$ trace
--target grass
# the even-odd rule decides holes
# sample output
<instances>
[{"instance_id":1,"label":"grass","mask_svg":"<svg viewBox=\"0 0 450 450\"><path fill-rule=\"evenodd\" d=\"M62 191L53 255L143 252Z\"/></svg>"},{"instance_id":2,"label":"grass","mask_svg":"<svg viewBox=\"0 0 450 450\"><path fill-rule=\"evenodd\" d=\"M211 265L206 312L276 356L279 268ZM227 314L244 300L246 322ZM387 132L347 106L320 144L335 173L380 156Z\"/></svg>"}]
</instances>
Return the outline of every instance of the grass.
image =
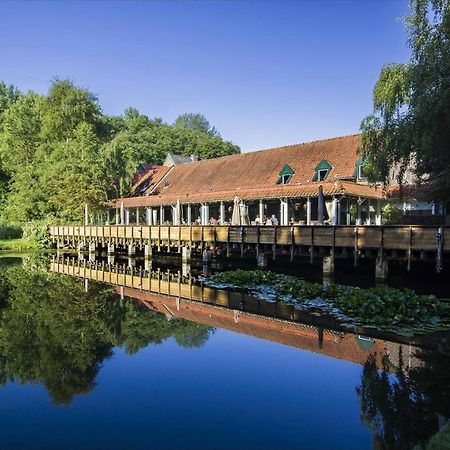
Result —
<instances>
[{"instance_id":1,"label":"grass","mask_svg":"<svg viewBox=\"0 0 450 450\"><path fill-rule=\"evenodd\" d=\"M22 251L35 249L36 247L34 243L29 241L25 239L8 239L4 240L0 240L0 252L3 251L18 251L16 250Z\"/></svg>"}]
</instances>

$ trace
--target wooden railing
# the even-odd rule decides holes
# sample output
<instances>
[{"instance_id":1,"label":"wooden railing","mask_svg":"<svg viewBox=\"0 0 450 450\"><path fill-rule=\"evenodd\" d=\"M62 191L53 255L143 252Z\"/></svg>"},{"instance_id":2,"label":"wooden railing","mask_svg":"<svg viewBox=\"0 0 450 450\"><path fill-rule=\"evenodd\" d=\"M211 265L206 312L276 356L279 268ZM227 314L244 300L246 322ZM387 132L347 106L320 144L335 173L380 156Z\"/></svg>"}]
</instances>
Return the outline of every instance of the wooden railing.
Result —
<instances>
[{"instance_id":1,"label":"wooden railing","mask_svg":"<svg viewBox=\"0 0 450 450\"><path fill-rule=\"evenodd\" d=\"M131 225L119 226L50 226L50 233L53 239L82 240L119 241L123 240L143 242L180 244L197 243L268 244L306 246L343 247L361 249L380 248L390 250L450 251L450 227L415 226L302 226L159 226Z\"/></svg>"}]
</instances>

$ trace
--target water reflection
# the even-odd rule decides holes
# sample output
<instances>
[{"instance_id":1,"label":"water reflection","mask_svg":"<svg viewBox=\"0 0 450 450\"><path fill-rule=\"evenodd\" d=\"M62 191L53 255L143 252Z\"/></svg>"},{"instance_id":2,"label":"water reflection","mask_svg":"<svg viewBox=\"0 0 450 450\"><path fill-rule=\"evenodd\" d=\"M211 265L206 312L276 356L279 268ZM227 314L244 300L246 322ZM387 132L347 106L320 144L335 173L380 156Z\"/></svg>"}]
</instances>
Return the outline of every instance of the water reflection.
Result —
<instances>
[{"instance_id":1,"label":"water reflection","mask_svg":"<svg viewBox=\"0 0 450 450\"><path fill-rule=\"evenodd\" d=\"M339 360L359 364L358 380L351 385L353 397L344 399L342 409L357 400L359 405L361 422L372 432L372 449L412 449L419 444L423 446L450 418L450 364L448 338L443 335L418 341L347 332L326 326L324 318L315 318L316 323L289 305L262 301L238 292L224 292L205 287L188 270L171 272L159 267L151 271L153 266L117 265L66 257L50 260L37 256L25 260L24 264L6 265L0 261L0 382L32 383L45 385L55 405L69 405L77 395L90 392L96 385L102 364L119 348L130 356L151 345L162 344L170 338L181 348L200 348L217 336L213 334L216 329L223 329L277 343ZM257 404L261 404L261 396L250 397L256 380L236 377L232 365L221 362L220 370L211 371L214 375L203 380L210 396L214 391L214 379L222 374L231 383L228 387L221 383L217 390L222 396L235 390ZM288 395L298 399L297 410L290 410L291 415L299 415L306 397L299 394L314 388L310 383L302 386L300 380L292 380ZM270 397L279 391L280 368L274 365L274 384L264 394ZM242 364L243 357L252 358L249 354L240 354L236 347L234 364ZM216 415L230 406L224 399L214 410ZM338 390L344 373L336 373L334 391ZM346 429L344 420L341 433L351 436L353 429ZM360 441L355 441L352 448L368 448ZM199 378L186 376L186 387ZM345 448L348 442L336 443L332 447ZM324 415L320 415L316 426L323 426ZM223 447L232 447L238 442L231 440ZM286 347L278 346L273 358ZM310 442L319 437L307 435ZM171 389L177 388L172 379ZM185 363L194 365L189 358ZM239 390L240 383L246 391ZM318 405L324 399L317 398ZM335 439L331 435L328 444Z\"/></svg>"},{"instance_id":2,"label":"water reflection","mask_svg":"<svg viewBox=\"0 0 450 450\"><path fill-rule=\"evenodd\" d=\"M383 370L378 370L375 355L370 355L364 367L360 385L357 389L361 407L361 417L363 421L373 432L373 449L411 449L420 444L424 449L429 438L440 430L450 417L450 385L449 380L450 360L447 354L425 350L418 350L415 355L417 362L416 367L405 368L403 356L400 350L399 365L394 376L389 374L390 369L386 362Z\"/></svg>"},{"instance_id":3,"label":"water reflection","mask_svg":"<svg viewBox=\"0 0 450 450\"><path fill-rule=\"evenodd\" d=\"M118 299L113 288L91 282L87 293L80 281L69 277L51 276L32 263L27 266L15 265L1 268L0 287L0 382L39 383L45 385L55 404L66 404L71 402L75 395L88 392L95 387L95 379L103 361L111 356L113 347L121 347L129 354L133 354L150 344L159 344L173 336L178 345L188 348L198 347L204 344L212 331L210 327L183 320L167 320L165 316L150 310L128 298Z\"/></svg>"}]
</instances>

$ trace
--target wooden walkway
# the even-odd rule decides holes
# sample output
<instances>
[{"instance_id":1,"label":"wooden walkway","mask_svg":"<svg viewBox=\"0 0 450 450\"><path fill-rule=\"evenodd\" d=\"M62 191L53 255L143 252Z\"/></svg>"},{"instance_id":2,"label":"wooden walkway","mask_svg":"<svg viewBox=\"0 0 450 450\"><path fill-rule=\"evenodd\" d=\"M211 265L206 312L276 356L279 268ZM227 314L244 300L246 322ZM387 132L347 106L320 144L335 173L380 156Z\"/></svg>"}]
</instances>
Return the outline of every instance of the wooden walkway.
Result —
<instances>
[{"instance_id":1,"label":"wooden walkway","mask_svg":"<svg viewBox=\"0 0 450 450\"><path fill-rule=\"evenodd\" d=\"M50 226L50 234L54 240L61 240L68 243L84 240L98 242L133 243L140 244L149 243L161 247L168 244L172 246L183 245L224 243L238 244L245 243L252 244L314 246L353 248L374 248L379 249L436 251L440 247L445 251L450 251L450 227L410 226L263 226L135 226L124 226ZM448 235L449 239L444 239Z\"/></svg>"},{"instance_id":2,"label":"wooden walkway","mask_svg":"<svg viewBox=\"0 0 450 450\"><path fill-rule=\"evenodd\" d=\"M450 227L414 226L261 226L140 226L136 225L118 226L100 226L51 226L50 231L53 242L62 248L73 248L96 251L101 247L111 254L121 250L131 255L145 248L145 255L150 256L153 251L182 253L184 258L189 259L192 253L201 253L207 250L216 254L229 256L234 253L238 255L270 256L274 259L279 255L290 255L292 261L295 256L308 256L312 263L315 257L327 258L344 257L353 259L356 265L361 256L374 259L378 257L379 274L384 273L383 265L386 260L405 260L409 271L412 260L421 260L435 262L438 272L442 268L444 259L450 251Z\"/></svg>"}]
</instances>

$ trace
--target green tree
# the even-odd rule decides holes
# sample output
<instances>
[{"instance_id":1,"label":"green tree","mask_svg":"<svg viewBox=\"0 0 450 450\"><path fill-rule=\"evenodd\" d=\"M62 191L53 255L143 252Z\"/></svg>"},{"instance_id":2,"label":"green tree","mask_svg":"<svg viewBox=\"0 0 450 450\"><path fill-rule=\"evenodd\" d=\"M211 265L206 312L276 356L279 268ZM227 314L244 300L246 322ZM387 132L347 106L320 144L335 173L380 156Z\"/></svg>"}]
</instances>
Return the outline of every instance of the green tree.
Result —
<instances>
[{"instance_id":1,"label":"green tree","mask_svg":"<svg viewBox=\"0 0 450 450\"><path fill-rule=\"evenodd\" d=\"M56 79L52 84L49 90L44 107L43 122L41 133L41 138L44 143L59 142L72 138L77 127L83 122L100 127L101 121L101 110L96 97L89 90L77 87L69 80L62 80Z\"/></svg>"},{"instance_id":2,"label":"green tree","mask_svg":"<svg viewBox=\"0 0 450 450\"><path fill-rule=\"evenodd\" d=\"M398 181L402 184L406 168L412 168L419 182L429 182L431 197L445 201L450 201L450 153L449 149L450 135L450 3L446 0L411 0L412 14L405 20L409 44L412 51L411 59L408 64L391 64L383 68L374 90L374 113L364 119L361 125L362 135L362 150L365 156L367 172L371 179L388 182L392 167L399 168Z\"/></svg>"},{"instance_id":3,"label":"green tree","mask_svg":"<svg viewBox=\"0 0 450 450\"><path fill-rule=\"evenodd\" d=\"M3 117L4 112L8 109L9 106L15 102L19 98L20 94L19 90L15 86L11 85L7 85L2 81L0 81L0 132L2 131Z\"/></svg>"},{"instance_id":4,"label":"green tree","mask_svg":"<svg viewBox=\"0 0 450 450\"><path fill-rule=\"evenodd\" d=\"M187 129L193 131L207 134L211 136L220 136L220 135L216 128L210 124L210 123L204 115L197 113L185 113L178 116L174 122L174 126L177 128Z\"/></svg>"},{"instance_id":5,"label":"green tree","mask_svg":"<svg viewBox=\"0 0 450 450\"><path fill-rule=\"evenodd\" d=\"M195 154L203 159L239 153L239 147L222 139L219 135L213 136L207 133L199 132L188 128L172 126L164 123L159 119L151 119L130 107L124 114L124 126L109 143L105 144L105 171L109 173L109 194L113 197L124 196L128 193L132 176L140 163L150 162L156 164L161 164L168 152L187 156Z\"/></svg>"},{"instance_id":6,"label":"green tree","mask_svg":"<svg viewBox=\"0 0 450 450\"><path fill-rule=\"evenodd\" d=\"M82 222L84 205L89 204L91 211L100 210L107 199L124 196L129 193L132 177L140 163L161 164L168 151L188 156L194 153L201 158L210 158L239 152L239 148L231 143L224 141L202 115L192 115L191 121L183 126L168 125L159 118L150 119L134 108L128 108L122 116L104 116L97 99L89 90L75 86L70 80L54 79L46 96L30 92L22 95L13 87L0 84L0 215L3 220L26 222L34 220Z\"/></svg>"}]
</instances>

